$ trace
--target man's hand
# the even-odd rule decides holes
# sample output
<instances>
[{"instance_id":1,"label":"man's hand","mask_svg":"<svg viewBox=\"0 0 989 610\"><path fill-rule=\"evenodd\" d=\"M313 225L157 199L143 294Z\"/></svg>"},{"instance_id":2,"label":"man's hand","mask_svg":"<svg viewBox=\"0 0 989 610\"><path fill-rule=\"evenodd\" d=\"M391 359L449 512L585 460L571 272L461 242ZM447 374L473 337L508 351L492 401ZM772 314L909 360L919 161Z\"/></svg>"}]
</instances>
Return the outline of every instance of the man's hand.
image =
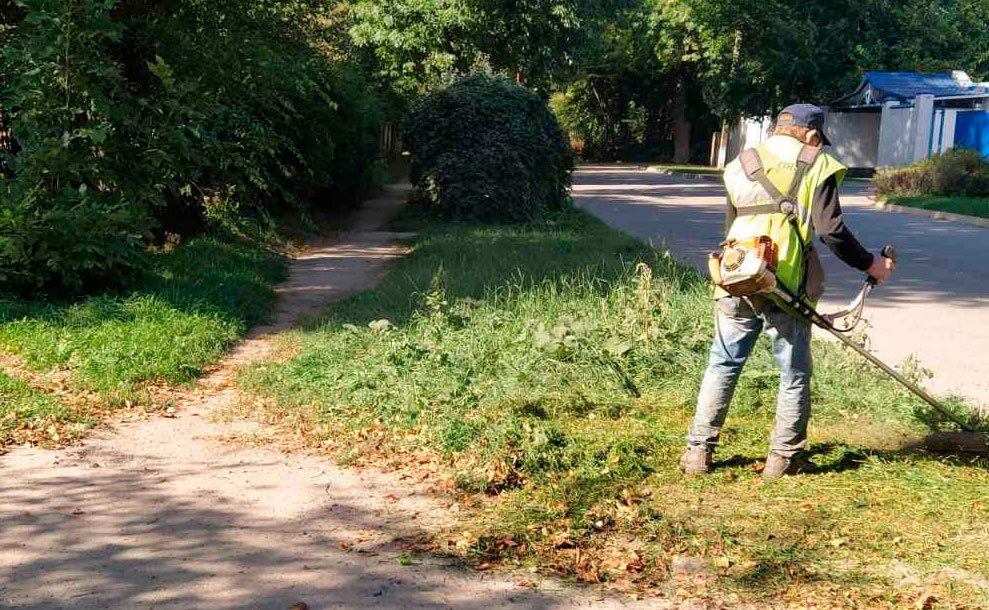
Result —
<instances>
[{"instance_id":1,"label":"man's hand","mask_svg":"<svg viewBox=\"0 0 989 610\"><path fill-rule=\"evenodd\" d=\"M876 281L876 285L881 285L889 278L895 266L895 260L881 255L876 255L873 259L872 263L866 273Z\"/></svg>"}]
</instances>

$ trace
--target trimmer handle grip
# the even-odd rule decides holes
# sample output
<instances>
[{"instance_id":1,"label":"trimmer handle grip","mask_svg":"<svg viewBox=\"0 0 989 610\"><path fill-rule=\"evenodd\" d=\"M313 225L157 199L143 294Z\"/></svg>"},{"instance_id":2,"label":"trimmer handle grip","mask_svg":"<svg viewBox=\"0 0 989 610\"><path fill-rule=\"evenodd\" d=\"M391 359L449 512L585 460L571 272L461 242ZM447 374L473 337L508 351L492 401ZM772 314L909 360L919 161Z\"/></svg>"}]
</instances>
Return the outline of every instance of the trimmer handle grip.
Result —
<instances>
[{"instance_id":1,"label":"trimmer handle grip","mask_svg":"<svg viewBox=\"0 0 989 610\"><path fill-rule=\"evenodd\" d=\"M896 263L898 258L898 254L892 245L885 245L881 251L881 255L886 258L892 260L894 264ZM875 286L877 285L875 278L868 276L867 281L870 285Z\"/></svg>"},{"instance_id":2,"label":"trimmer handle grip","mask_svg":"<svg viewBox=\"0 0 989 610\"><path fill-rule=\"evenodd\" d=\"M891 259L895 263L897 262L898 254L892 245L885 245L880 254L886 258Z\"/></svg>"}]
</instances>

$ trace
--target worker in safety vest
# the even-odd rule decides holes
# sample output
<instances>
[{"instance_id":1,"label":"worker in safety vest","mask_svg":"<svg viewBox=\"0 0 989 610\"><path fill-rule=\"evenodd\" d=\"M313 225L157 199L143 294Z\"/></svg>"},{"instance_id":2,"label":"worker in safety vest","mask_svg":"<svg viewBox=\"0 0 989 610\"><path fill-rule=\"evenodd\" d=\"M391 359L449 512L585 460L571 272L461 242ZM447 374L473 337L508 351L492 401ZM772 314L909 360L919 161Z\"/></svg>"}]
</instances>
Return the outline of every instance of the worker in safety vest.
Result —
<instances>
[{"instance_id":1,"label":"worker in safety vest","mask_svg":"<svg viewBox=\"0 0 989 610\"><path fill-rule=\"evenodd\" d=\"M765 236L771 237L776 261L776 281L811 304L817 301L823 292L823 271L813 245L815 234L845 263L872 276L880 284L892 273L893 261L883 256L870 254L845 225L837 192L848 169L821 148L830 143L823 132L824 112L811 104L794 104L779 113L771 138L756 148L747 150L725 168L724 179L728 194L726 243ZM707 474L739 375L761 332L766 329L773 342L774 361L781 372L775 423L763 476L770 479L811 469L802 453L807 443L811 382L811 323L787 312L769 297L761 295L734 297L719 288L716 295L716 329L708 366L700 388L696 412L687 437L688 446L681 459L681 469L688 474Z\"/></svg>"}]
</instances>

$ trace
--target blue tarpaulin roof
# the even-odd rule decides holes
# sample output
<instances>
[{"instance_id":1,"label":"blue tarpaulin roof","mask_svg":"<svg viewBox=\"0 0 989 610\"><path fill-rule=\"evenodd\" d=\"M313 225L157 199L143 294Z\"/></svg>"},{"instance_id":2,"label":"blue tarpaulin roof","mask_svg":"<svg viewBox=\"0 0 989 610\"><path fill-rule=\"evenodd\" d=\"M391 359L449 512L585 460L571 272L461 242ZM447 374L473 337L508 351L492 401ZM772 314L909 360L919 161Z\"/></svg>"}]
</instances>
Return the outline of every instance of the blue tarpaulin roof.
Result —
<instances>
[{"instance_id":1,"label":"blue tarpaulin roof","mask_svg":"<svg viewBox=\"0 0 989 610\"><path fill-rule=\"evenodd\" d=\"M836 101L835 105L877 105L889 100L909 101L921 94L932 94L936 98L979 95L989 96L989 88L982 86L957 80L949 73L883 72L866 72L858 88L852 93Z\"/></svg>"},{"instance_id":2,"label":"blue tarpaulin roof","mask_svg":"<svg viewBox=\"0 0 989 610\"><path fill-rule=\"evenodd\" d=\"M911 99L921 94L930 94L936 97L970 95L989 92L986 88L970 85L964 85L955 80L950 74L929 74L906 72L866 72L864 80L875 89L884 93L886 97L891 97L901 99Z\"/></svg>"}]
</instances>

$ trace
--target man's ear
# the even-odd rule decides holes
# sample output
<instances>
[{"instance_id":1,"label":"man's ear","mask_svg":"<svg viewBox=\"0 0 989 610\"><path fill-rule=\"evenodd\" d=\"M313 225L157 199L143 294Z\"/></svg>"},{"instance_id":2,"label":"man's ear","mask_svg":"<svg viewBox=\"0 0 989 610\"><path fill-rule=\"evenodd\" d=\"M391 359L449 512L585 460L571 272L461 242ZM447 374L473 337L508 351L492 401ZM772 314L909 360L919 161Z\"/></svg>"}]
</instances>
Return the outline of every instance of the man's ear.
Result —
<instances>
[{"instance_id":1,"label":"man's ear","mask_svg":"<svg viewBox=\"0 0 989 610\"><path fill-rule=\"evenodd\" d=\"M816 146L823 142L823 138L822 138L818 129L812 129L805 134L804 138L804 142L809 145Z\"/></svg>"}]
</instances>

